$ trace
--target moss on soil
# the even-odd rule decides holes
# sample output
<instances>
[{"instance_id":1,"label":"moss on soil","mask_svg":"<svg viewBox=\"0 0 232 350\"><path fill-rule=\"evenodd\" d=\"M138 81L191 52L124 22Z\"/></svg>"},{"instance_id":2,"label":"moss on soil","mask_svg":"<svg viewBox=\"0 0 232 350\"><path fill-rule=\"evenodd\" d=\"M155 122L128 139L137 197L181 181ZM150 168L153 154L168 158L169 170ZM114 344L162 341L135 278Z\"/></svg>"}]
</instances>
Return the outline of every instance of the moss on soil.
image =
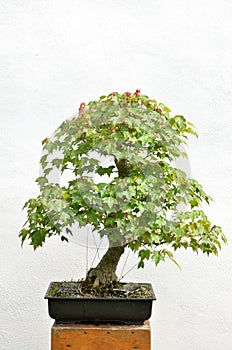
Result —
<instances>
[{"instance_id":1,"label":"moss on soil","mask_svg":"<svg viewBox=\"0 0 232 350\"><path fill-rule=\"evenodd\" d=\"M89 298L143 298L152 298L153 296L151 291L149 285L140 283L122 283L118 282L110 284L103 285L93 289L92 285L83 280L80 281L62 282L53 282L49 291L48 297L64 297L81 298L85 297Z\"/></svg>"}]
</instances>

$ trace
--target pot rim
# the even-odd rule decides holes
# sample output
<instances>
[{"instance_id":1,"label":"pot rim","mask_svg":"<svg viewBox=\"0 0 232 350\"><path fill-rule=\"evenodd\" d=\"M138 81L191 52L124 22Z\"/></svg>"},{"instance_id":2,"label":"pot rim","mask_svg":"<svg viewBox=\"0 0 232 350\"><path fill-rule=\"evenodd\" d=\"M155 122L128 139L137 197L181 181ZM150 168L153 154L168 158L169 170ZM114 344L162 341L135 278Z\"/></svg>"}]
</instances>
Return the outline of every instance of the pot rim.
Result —
<instances>
[{"instance_id":1,"label":"pot rim","mask_svg":"<svg viewBox=\"0 0 232 350\"><path fill-rule=\"evenodd\" d=\"M62 281L51 281L44 297L44 299L52 300L90 300L94 301L98 300L111 301L123 301L121 302L128 301L150 301L155 300L157 299L154 293L154 291L151 283L139 282L140 283L134 282L121 282L127 284L132 283L132 284L148 286L149 287L151 291L152 297L146 298L127 298L107 297L92 297L78 296L80 297L74 296L75 297L69 296L65 297L65 296L60 297L58 296L49 296L49 292L51 287L53 283L62 283Z\"/></svg>"}]
</instances>

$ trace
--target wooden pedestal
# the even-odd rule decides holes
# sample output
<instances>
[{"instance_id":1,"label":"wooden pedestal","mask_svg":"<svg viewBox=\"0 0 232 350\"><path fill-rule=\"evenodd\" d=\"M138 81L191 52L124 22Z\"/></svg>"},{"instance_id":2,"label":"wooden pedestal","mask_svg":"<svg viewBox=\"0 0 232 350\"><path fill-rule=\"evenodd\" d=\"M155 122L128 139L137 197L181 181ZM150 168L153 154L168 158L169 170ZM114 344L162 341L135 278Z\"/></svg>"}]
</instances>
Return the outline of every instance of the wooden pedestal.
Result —
<instances>
[{"instance_id":1,"label":"wooden pedestal","mask_svg":"<svg viewBox=\"0 0 232 350\"><path fill-rule=\"evenodd\" d=\"M148 320L142 325L115 325L109 324L105 325L101 324L100 325L82 324L58 324L54 323L51 330L51 350L125 350L150 350L150 324Z\"/></svg>"}]
</instances>

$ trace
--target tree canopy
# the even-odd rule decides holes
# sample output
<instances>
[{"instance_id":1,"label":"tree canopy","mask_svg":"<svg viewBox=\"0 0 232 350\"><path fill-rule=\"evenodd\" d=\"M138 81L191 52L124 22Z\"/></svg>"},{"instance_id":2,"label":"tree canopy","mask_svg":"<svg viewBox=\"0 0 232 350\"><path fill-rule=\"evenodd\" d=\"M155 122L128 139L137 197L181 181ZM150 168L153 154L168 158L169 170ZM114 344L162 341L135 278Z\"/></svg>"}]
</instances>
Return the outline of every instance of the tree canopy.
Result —
<instances>
[{"instance_id":1,"label":"tree canopy","mask_svg":"<svg viewBox=\"0 0 232 350\"><path fill-rule=\"evenodd\" d=\"M190 248L195 252L201 251L207 254L217 254L222 242L227 242L220 226L212 224L202 209L204 203L210 203L211 199L196 180L191 178L182 170L176 167L175 160L181 157L188 157L181 146L186 145L189 135L197 136L194 125L181 115L171 116L170 109L136 90L134 94L127 92L123 94L115 92L86 104L82 103L76 116L63 122L50 139L46 138L43 142L43 154L41 158L42 175L36 180L40 187L40 195L27 201L24 206L27 211L27 220L19 235L23 244L26 238L35 249L43 244L48 236L59 235L64 242L68 240L66 233L72 233L72 227L77 222L80 228L89 224L102 236L107 236L111 246L127 246L138 255L138 266L143 268L145 260L152 259L156 265L167 257L175 262L173 252L180 248ZM72 178L64 186L52 181L54 169L62 175L68 172L72 174ZM184 205L184 211L179 208Z\"/></svg>"}]
</instances>

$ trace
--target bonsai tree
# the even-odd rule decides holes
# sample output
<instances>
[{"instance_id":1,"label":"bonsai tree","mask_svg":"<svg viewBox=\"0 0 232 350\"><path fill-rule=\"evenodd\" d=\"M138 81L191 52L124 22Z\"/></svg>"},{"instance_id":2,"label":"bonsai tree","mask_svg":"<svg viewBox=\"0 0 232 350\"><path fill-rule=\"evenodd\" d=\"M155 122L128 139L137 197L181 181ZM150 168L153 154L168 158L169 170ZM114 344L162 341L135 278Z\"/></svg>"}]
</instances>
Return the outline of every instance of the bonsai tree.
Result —
<instances>
[{"instance_id":1,"label":"bonsai tree","mask_svg":"<svg viewBox=\"0 0 232 350\"><path fill-rule=\"evenodd\" d=\"M211 223L201 207L205 203L209 203L211 199L196 180L189 178L185 172L175 166L175 159L187 156L181 146L185 145L190 134L197 136L194 125L180 115L170 116L170 109L136 90L134 94L127 92L123 94L115 92L88 103L81 103L78 115L69 120L64 121L56 131L51 139L47 138L43 141L43 155L40 161L42 172L41 176L36 180L40 187L40 195L27 201L24 206L27 210L27 220L19 235L23 243L27 238L34 249L42 246L48 236L59 235L62 241L68 241L68 234L72 234L74 229L88 225L102 237L107 236L109 243L109 248L96 267L89 270L86 279L93 287L117 281L116 270L120 258L127 247L138 255L138 268L143 268L146 260L152 259L156 265L167 258L175 262L173 253L180 248L190 248L195 252L201 251L207 254L216 254L226 240L221 228ZM54 171L62 176L67 173L73 177L63 186L54 181Z\"/></svg>"}]
</instances>

